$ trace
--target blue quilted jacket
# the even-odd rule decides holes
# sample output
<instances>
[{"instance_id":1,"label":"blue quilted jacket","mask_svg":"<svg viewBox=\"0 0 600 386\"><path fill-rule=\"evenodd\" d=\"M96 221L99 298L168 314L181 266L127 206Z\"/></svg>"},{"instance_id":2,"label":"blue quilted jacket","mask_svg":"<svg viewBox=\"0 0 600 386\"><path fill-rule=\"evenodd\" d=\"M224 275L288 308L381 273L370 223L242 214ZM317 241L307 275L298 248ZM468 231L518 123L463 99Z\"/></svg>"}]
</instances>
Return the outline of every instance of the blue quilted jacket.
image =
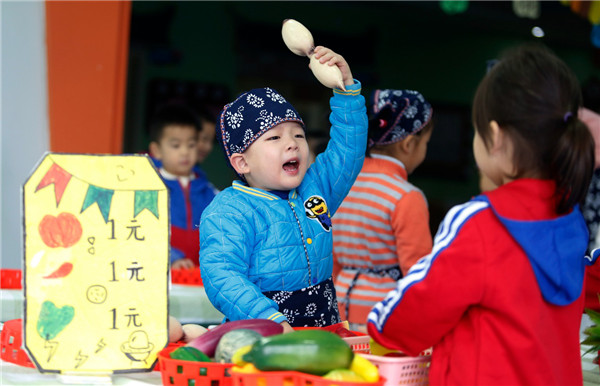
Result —
<instances>
[{"instance_id":1,"label":"blue quilted jacket","mask_svg":"<svg viewBox=\"0 0 600 386\"><path fill-rule=\"evenodd\" d=\"M286 320L275 302L261 293L267 291L294 291L314 285L331 277L333 264L332 251L331 218L347 194L361 169L365 153L368 124L364 97L360 93L360 82L347 87L347 91L334 90L334 96L330 99L331 115L330 141L325 152L319 155L309 169L301 185L290 192L287 201L267 191L250 187L239 181L234 181L232 185L219 193L202 214L200 226L200 269L206 292L212 304L230 320L261 318L273 320L279 323Z\"/></svg>"}]
</instances>

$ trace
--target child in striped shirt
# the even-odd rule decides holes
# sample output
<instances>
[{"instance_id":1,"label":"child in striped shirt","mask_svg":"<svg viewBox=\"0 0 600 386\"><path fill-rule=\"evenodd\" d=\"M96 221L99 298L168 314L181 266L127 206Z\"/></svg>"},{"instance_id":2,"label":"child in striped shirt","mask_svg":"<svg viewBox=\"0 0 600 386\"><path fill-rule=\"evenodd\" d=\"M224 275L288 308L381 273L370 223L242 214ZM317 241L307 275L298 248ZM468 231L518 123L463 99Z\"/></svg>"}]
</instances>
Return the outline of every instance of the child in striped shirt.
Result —
<instances>
[{"instance_id":1,"label":"child in striped shirt","mask_svg":"<svg viewBox=\"0 0 600 386\"><path fill-rule=\"evenodd\" d=\"M419 189L407 181L407 177L425 160L428 142L433 131L432 107L419 92L410 90L387 90L375 90L373 95L369 125L369 136L366 156L363 167L354 185L334 217L333 241L335 286L342 320L348 320L353 330L366 331L367 316L372 307L396 287L396 283L418 259L428 254L432 247L432 239L429 227L429 212L425 196Z\"/></svg>"}]
</instances>

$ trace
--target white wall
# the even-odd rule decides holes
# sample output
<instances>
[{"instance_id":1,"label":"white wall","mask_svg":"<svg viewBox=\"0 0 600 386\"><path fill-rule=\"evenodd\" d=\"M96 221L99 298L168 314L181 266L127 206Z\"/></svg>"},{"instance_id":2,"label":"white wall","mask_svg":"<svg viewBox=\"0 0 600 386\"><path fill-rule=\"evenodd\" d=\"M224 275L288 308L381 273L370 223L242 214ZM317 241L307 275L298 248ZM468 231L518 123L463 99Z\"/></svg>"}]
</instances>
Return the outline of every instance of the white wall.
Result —
<instances>
[{"instance_id":1,"label":"white wall","mask_svg":"<svg viewBox=\"0 0 600 386\"><path fill-rule=\"evenodd\" d=\"M22 260L23 228L21 212L22 201L21 194L21 187L45 152L49 150L46 55L45 28L45 6L43 1L12 1L0 0L0 16L1 74L0 83L1 97L0 118L1 126L0 149L0 189L2 197L0 204L0 268L22 268Z\"/></svg>"}]
</instances>

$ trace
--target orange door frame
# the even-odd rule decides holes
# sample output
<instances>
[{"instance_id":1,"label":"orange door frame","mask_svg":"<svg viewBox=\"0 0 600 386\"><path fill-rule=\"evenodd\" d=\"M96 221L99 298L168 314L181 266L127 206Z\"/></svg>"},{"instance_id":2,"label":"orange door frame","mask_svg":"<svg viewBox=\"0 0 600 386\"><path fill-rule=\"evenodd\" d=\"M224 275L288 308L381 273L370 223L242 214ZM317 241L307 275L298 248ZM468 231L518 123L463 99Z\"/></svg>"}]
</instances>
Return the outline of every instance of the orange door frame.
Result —
<instances>
[{"instance_id":1,"label":"orange door frame","mask_svg":"<svg viewBox=\"0 0 600 386\"><path fill-rule=\"evenodd\" d=\"M122 152L127 66L131 12L131 1L59 1L47 0L45 4L46 10L47 66L50 150L54 152L81 153L98 153L117 154Z\"/></svg>"}]
</instances>

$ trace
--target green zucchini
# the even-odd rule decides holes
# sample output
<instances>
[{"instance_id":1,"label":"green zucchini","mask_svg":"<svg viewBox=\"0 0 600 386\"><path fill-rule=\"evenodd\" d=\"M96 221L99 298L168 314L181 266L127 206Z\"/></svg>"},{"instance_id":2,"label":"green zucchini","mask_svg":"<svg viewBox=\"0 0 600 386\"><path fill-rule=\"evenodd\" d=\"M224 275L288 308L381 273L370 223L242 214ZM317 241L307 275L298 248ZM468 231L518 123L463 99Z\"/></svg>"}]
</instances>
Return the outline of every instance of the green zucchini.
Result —
<instances>
[{"instance_id":1,"label":"green zucchini","mask_svg":"<svg viewBox=\"0 0 600 386\"><path fill-rule=\"evenodd\" d=\"M209 362L212 360L208 356L199 350L192 347L183 346L176 349L169 354L170 358L179 360L183 360L201 362Z\"/></svg>"},{"instance_id":2,"label":"green zucchini","mask_svg":"<svg viewBox=\"0 0 600 386\"><path fill-rule=\"evenodd\" d=\"M354 355L349 345L340 337L332 332L321 330L299 330L293 332L270 336L259 340L252 347L242 358L246 362L253 363L258 370L265 371L298 371L318 375L323 375L334 369L349 368Z\"/></svg>"}]
</instances>

